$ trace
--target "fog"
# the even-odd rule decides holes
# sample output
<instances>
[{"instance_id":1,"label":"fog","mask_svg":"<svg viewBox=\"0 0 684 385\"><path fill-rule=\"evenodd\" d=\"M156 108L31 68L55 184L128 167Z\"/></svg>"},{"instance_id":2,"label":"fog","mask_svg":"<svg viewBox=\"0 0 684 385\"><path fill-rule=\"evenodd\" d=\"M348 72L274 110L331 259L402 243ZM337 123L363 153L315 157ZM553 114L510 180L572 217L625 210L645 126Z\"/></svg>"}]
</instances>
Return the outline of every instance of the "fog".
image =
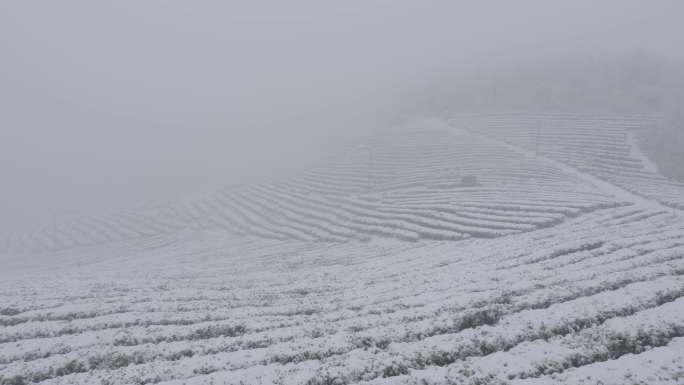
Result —
<instances>
[{"instance_id":1,"label":"fog","mask_svg":"<svg viewBox=\"0 0 684 385\"><path fill-rule=\"evenodd\" d=\"M540 68L563 68L563 63L603 63L641 56L675 69L684 52L684 28L681 22L684 6L681 1L400 1L376 0L335 2L139 1L107 2L82 1L40 2L8 0L0 2L0 176L0 232L15 231L46 220L56 210L96 213L189 197L229 185L291 173L315 163L344 143L403 114L467 109L546 108L533 105L458 105L464 95L477 94L481 86L506 78L511 89L524 90L527 85L514 79L534 79Z\"/></svg>"}]
</instances>

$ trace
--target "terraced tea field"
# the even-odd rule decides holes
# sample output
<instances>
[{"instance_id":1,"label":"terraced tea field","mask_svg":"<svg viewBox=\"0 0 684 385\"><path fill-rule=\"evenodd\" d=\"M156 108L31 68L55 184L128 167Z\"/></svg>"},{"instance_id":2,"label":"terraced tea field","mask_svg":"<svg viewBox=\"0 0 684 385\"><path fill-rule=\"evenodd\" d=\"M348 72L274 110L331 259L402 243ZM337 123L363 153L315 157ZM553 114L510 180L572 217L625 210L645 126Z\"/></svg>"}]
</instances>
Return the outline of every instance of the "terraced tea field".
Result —
<instances>
[{"instance_id":1,"label":"terraced tea field","mask_svg":"<svg viewBox=\"0 0 684 385\"><path fill-rule=\"evenodd\" d=\"M56 238L49 228L8 237L1 256L0 283L0 384L528 384L683 384L684 380L684 225L676 184L659 191L660 176L630 139L629 130L640 118L544 116L546 127L564 127L555 133L576 136L565 150L549 136L543 151L528 143L539 116L460 116L446 123L434 120L413 120L388 131L381 131L306 174L269 183L229 188L197 199L95 218L77 218L59 225ZM607 152L604 137L609 137L615 152Z\"/></svg>"},{"instance_id":2,"label":"terraced tea field","mask_svg":"<svg viewBox=\"0 0 684 385\"><path fill-rule=\"evenodd\" d=\"M534 114L491 114L487 115L465 115L452 118L450 122L455 126L520 146L546 157L552 158L608 181L637 194L678 209L684 209L684 183L670 180L659 174L657 167L640 151L637 138L640 131L646 127L656 123L657 117L640 116L623 117L592 115Z\"/></svg>"},{"instance_id":3,"label":"terraced tea field","mask_svg":"<svg viewBox=\"0 0 684 385\"><path fill-rule=\"evenodd\" d=\"M543 162L494 143L457 131L442 122L430 120L413 120L403 125L375 133L365 143L346 149L317 169L295 177L270 183L227 188L201 198L96 218L72 218L36 231L6 236L4 250L15 253L40 252L176 233L185 229L219 229L236 236L253 236L266 239L342 242L380 237L411 241L423 239L444 240L460 240L470 238L490 238L529 231L557 224L568 218L601 208L622 206L631 203L598 188L588 181Z\"/></svg>"}]
</instances>

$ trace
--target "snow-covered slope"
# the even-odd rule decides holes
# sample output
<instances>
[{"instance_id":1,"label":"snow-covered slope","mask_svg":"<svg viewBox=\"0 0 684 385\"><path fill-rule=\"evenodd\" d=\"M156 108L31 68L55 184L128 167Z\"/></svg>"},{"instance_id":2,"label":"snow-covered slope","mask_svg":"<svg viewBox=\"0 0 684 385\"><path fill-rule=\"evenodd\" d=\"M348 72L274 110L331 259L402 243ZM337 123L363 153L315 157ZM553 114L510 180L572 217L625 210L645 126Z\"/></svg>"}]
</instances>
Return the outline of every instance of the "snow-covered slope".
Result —
<instances>
[{"instance_id":1,"label":"snow-covered slope","mask_svg":"<svg viewBox=\"0 0 684 385\"><path fill-rule=\"evenodd\" d=\"M498 114L464 115L452 117L449 121L455 127L498 139L534 152L539 155L551 158L605 180L646 198L680 210L684 209L684 183L677 182L660 175L656 166L639 148L635 136L636 132L654 123L657 117L643 116L621 117L615 116L591 115L502 113Z\"/></svg>"},{"instance_id":2,"label":"snow-covered slope","mask_svg":"<svg viewBox=\"0 0 684 385\"><path fill-rule=\"evenodd\" d=\"M274 183L227 189L196 200L102 218L80 219L60 228L60 250L28 256L10 247L0 257L0 384L389 384L682 384L684 372L684 217L665 195L652 196L639 186L647 180L616 172L610 177L600 163L602 145L586 145L586 154L573 159L568 150L538 151L498 128L475 132L470 126L418 118L392 130L376 133L365 147L357 147L304 175ZM625 147L624 158L643 165L639 152ZM40 232L22 237L23 247L39 250L31 237L41 238ZM620 148L619 126L615 123L611 139ZM644 165L638 169L656 176L657 170ZM586 140L602 136L576 134Z\"/></svg>"},{"instance_id":3,"label":"snow-covered slope","mask_svg":"<svg viewBox=\"0 0 684 385\"><path fill-rule=\"evenodd\" d=\"M175 233L186 228L201 229L218 228L237 236L253 236L270 239L340 242L380 237L414 241L421 239L458 240L472 237L489 238L529 231L557 224L568 218L599 209L634 203L556 164L530 156L496 142L455 130L444 122L415 119L396 127L375 133L362 145L347 149L318 168L302 175L276 182L230 188L196 199L97 218L75 218L35 231L6 237L4 249L11 252L39 252Z\"/></svg>"},{"instance_id":4,"label":"snow-covered slope","mask_svg":"<svg viewBox=\"0 0 684 385\"><path fill-rule=\"evenodd\" d=\"M587 374L609 370L615 384L640 383L658 364L658 377L681 379L684 350L679 349L684 332L684 223L673 214L625 207L601 209L547 229L492 239L471 239L460 242L377 240L372 242L318 243L226 236L219 232L190 232L162 237L154 244L85 251L43 259L44 270L21 276L20 268L2 275L0 305L0 377L4 383L83 384L161 383L166 384L318 384L370 382L380 384L504 383L540 378L541 383L554 383L553 377L573 383Z\"/></svg>"}]
</instances>

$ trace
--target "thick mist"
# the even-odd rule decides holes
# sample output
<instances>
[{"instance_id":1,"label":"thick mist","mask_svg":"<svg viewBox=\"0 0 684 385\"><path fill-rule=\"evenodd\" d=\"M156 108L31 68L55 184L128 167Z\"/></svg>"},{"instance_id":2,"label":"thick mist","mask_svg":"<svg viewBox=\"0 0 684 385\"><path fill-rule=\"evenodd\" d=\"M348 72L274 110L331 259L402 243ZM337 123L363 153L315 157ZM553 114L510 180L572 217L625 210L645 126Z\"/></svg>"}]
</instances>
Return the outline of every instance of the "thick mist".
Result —
<instances>
[{"instance_id":1,"label":"thick mist","mask_svg":"<svg viewBox=\"0 0 684 385\"><path fill-rule=\"evenodd\" d=\"M538 110L561 106L537 106L532 97L529 104L474 102L467 95L479 95L495 81L506 90L532 90L539 77L525 68L563 68L566 63L611 63L609 58L642 56L676 62L683 57L684 27L680 26L684 7L679 1L516 1L356 1L336 2L302 1L280 2L215 1L33 2L8 0L0 3L0 171L0 232L16 231L46 220L57 210L97 213L195 195L228 185L295 172L330 154L341 144L407 113L435 113L446 110L518 108ZM589 70L591 79L610 79L611 65L600 64L601 71ZM558 74L548 69L546 79L563 78L563 74L582 72L572 65ZM586 103L576 103L575 110L589 109Z\"/></svg>"}]
</instances>

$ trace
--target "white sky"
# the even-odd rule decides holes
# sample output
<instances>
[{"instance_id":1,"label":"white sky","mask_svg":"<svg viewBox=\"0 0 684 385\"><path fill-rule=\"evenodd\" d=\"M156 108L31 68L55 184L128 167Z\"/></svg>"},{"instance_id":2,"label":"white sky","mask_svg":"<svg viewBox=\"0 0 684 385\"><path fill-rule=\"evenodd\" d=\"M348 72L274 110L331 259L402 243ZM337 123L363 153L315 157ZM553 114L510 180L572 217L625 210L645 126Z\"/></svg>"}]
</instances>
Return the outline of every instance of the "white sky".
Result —
<instances>
[{"instance_id":1,"label":"white sky","mask_svg":"<svg viewBox=\"0 0 684 385\"><path fill-rule=\"evenodd\" d=\"M342 140L391 115L412 97L410 90L440 73L464 71L479 65L495 68L567 55L599 55L640 50L681 57L684 45L684 1L593 0L539 1L356 0L340 1L92 1L2 0L0 8L0 232L16 230L49 217L51 210L74 209L87 213L124 208L196 194L256 176L281 173L315 160Z\"/></svg>"}]
</instances>

